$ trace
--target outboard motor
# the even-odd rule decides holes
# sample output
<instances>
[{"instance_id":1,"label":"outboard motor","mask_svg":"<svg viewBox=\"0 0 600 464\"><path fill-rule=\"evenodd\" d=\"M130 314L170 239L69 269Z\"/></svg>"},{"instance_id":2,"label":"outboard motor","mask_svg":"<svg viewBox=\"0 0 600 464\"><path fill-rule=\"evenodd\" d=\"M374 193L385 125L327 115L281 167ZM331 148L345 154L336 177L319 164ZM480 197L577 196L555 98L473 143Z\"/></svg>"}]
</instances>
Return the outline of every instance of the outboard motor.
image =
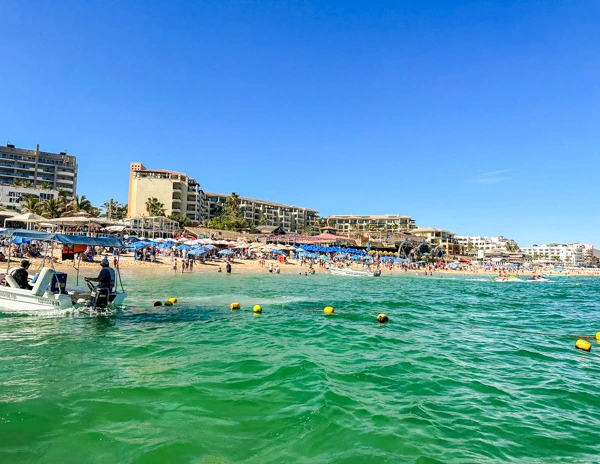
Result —
<instances>
[{"instance_id":1,"label":"outboard motor","mask_svg":"<svg viewBox=\"0 0 600 464\"><path fill-rule=\"evenodd\" d=\"M104 309L108 306L109 300L109 288L93 288L95 289L91 292L89 306L93 309L99 310Z\"/></svg>"}]
</instances>

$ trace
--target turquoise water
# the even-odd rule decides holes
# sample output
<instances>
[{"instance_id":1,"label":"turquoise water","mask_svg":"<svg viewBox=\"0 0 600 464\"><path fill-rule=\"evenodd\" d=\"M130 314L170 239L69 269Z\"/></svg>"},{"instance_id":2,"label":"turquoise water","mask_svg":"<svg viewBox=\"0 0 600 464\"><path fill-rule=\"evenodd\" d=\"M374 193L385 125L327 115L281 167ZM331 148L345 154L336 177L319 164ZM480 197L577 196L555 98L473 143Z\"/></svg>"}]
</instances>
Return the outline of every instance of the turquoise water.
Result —
<instances>
[{"instance_id":1,"label":"turquoise water","mask_svg":"<svg viewBox=\"0 0 600 464\"><path fill-rule=\"evenodd\" d=\"M0 462L261 463L532 462L597 462L600 455L600 346L593 340L591 353L575 350L573 334L593 335L600 330L600 280L591 278L563 279L550 283L491 283L488 278L391 276L357 278L338 276L191 274L173 275L126 279L130 308L112 317L64 317L0 316ZM153 308L152 303L172 296L180 299L175 306ZM384 311L391 322L380 326L374 317ZM324 306L333 305L337 313L328 317L321 312ZM264 313L254 317L251 306L261 303ZM231 312L228 305L237 300L243 310Z\"/></svg>"}]
</instances>

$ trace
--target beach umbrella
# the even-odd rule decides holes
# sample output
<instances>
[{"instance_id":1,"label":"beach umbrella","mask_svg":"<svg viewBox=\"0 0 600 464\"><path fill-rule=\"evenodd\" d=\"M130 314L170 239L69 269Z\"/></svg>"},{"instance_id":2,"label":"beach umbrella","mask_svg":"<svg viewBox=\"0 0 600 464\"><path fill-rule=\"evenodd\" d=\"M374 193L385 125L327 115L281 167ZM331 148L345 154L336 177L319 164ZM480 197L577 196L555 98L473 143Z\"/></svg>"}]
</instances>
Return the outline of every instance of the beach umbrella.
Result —
<instances>
[{"instance_id":1,"label":"beach umbrella","mask_svg":"<svg viewBox=\"0 0 600 464\"><path fill-rule=\"evenodd\" d=\"M228 249L225 249L218 252L216 253L219 255L233 255L233 253L232 251Z\"/></svg>"},{"instance_id":2,"label":"beach umbrella","mask_svg":"<svg viewBox=\"0 0 600 464\"><path fill-rule=\"evenodd\" d=\"M30 242L31 240L31 239L20 237L14 237L12 241L12 243L19 245Z\"/></svg>"},{"instance_id":3,"label":"beach umbrella","mask_svg":"<svg viewBox=\"0 0 600 464\"><path fill-rule=\"evenodd\" d=\"M130 249L134 249L135 250L143 248L149 245L145 242L141 241L137 241L132 243L126 248Z\"/></svg>"}]
</instances>

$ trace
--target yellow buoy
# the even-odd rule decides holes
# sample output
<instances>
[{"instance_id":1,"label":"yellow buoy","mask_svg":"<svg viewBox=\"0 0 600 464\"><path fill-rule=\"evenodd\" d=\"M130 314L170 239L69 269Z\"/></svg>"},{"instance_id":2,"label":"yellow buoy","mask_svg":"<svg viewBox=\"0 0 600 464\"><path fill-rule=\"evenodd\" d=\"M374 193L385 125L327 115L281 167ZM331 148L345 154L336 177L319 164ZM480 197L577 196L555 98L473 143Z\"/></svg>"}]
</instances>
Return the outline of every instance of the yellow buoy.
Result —
<instances>
[{"instance_id":1,"label":"yellow buoy","mask_svg":"<svg viewBox=\"0 0 600 464\"><path fill-rule=\"evenodd\" d=\"M581 284L577 283L576 282L576 286L579 286Z\"/></svg>"},{"instance_id":2,"label":"yellow buoy","mask_svg":"<svg viewBox=\"0 0 600 464\"><path fill-rule=\"evenodd\" d=\"M165 302L164 305L167 306L171 306L174 304L169 300Z\"/></svg>"},{"instance_id":3,"label":"yellow buoy","mask_svg":"<svg viewBox=\"0 0 600 464\"><path fill-rule=\"evenodd\" d=\"M596 339L599 343L600 341L600 332L597 332L595 336Z\"/></svg>"},{"instance_id":4,"label":"yellow buoy","mask_svg":"<svg viewBox=\"0 0 600 464\"><path fill-rule=\"evenodd\" d=\"M379 323L385 323L389 321L389 319L386 314L382 313L376 316L378 317L376 318Z\"/></svg>"},{"instance_id":5,"label":"yellow buoy","mask_svg":"<svg viewBox=\"0 0 600 464\"><path fill-rule=\"evenodd\" d=\"M239 303L235 302L230 304L230 310L239 310L241 307Z\"/></svg>"},{"instance_id":6,"label":"yellow buoy","mask_svg":"<svg viewBox=\"0 0 600 464\"><path fill-rule=\"evenodd\" d=\"M586 351L591 351L591 343L586 340L580 339L576 342L575 346L578 350L579 349Z\"/></svg>"},{"instance_id":7,"label":"yellow buoy","mask_svg":"<svg viewBox=\"0 0 600 464\"><path fill-rule=\"evenodd\" d=\"M253 308L253 312L256 313L262 313L262 307L259 305L255 305Z\"/></svg>"},{"instance_id":8,"label":"yellow buoy","mask_svg":"<svg viewBox=\"0 0 600 464\"><path fill-rule=\"evenodd\" d=\"M330 306L328 306L324 308L323 312L326 314L330 314L334 313L334 308Z\"/></svg>"},{"instance_id":9,"label":"yellow buoy","mask_svg":"<svg viewBox=\"0 0 600 464\"><path fill-rule=\"evenodd\" d=\"M177 303L177 298L169 298L169 300L167 301L169 301L173 304Z\"/></svg>"}]
</instances>

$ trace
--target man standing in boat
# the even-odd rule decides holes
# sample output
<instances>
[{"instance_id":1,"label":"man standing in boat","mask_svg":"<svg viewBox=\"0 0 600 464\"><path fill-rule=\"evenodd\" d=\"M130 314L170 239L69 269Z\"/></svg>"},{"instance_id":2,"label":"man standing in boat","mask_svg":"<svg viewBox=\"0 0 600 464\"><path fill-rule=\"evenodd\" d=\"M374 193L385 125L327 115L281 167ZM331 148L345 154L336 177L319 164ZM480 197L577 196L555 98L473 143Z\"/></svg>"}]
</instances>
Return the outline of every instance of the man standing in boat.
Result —
<instances>
[{"instance_id":1,"label":"man standing in boat","mask_svg":"<svg viewBox=\"0 0 600 464\"><path fill-rule=\"evenodd\" d=\"M109 290L109 292L112 291L115 281L115 277L114 270L110 267L109 262L107 257L104 257L101 262L102 268L97 278L84 277L86 282L98 282L97 288L105 288Z\"/></svg>"}]
</instances>

